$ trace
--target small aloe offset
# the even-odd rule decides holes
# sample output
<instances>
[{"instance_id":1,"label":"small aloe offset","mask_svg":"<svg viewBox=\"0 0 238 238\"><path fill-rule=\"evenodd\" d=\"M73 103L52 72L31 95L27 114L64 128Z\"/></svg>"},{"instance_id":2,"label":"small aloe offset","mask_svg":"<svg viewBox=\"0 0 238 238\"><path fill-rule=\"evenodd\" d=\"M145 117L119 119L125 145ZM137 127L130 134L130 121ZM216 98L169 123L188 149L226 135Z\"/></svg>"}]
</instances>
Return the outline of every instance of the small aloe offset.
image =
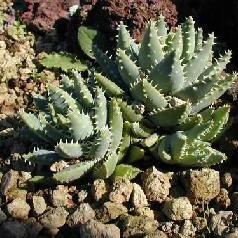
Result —
<instances>
[{"instance_id":1,"label":"small aloe offset","mask_svg":"<svg viewBox=\"0 0 238 238\"><path fill-rule=\"evenodd\" d=\"M156 148L158 151L158 155L161 160L171 164L180 164L191 167L196 166L210 166L218 163L226 159L226 155L212 148L210 143L219 137L223 131L228 120L229 114L229 106L225 106L215 110L211 108L207 109L200 114L196 114L200 117L198 123L189 129L182 131L178 130L173 135L163 136L160 138Z\"/></svg>"},{"instance_id":2,"label":"small aloe offset","mask_svg":"<svg viewBox=\"0 0 238 238\"><path fill-rule=\"evenodd\" d=\"M216 109L205 109L210 106L229 88L236 78L236 74L227 74L223 72L231 57L231 52L227 51L217 59L213 58L214 35L210 33L205 40L201 29L195 30L193 18L189 17L184 23L173 31L168 30L162 16L157 20L149 22L141 43L136 44L122 22L119 27L117 47L115 57L109 57L95 44L93 48L94 55L103 72L94 76L96 82L104 89L107 96L116 97L124 119L132 123L132 130L137 142L141 141L140 145L149 147L155 156L167 163L185 166L207 166L221 162L227 158L223 153L211 148L211 144L221 133L224 129L229 117L229 106ZM162 129L168 132L163 136L155 139L154 133Z\"/></svg>"},{"instance_id":3,"label":"small aloe offset","mask_svg":"<svg viewBox=\"0 0 238 238\"><path fill-rule=\"evenodd\" d=\"M105 178L109 177L114 171L120 158L123 156L130 143L123 143L126 137L125 134L122 113L116 99L107 100L104 93L100 87L90 87L77 71L73 71L73 75L72 79L64 75L61 83L61 87L48 86L48 94L44 97L35 94L35 103L39 110L38 116L21 110L20 115L21 118L35 135L45 142L51 150L39 149L33 151L33 152L23 156L28 161L35 164L44 165L50 165L55 162L62 160L71 162L71 165L52 175L57 182L69 182L79 178L91 170L94 177Z\"/></svg>"}]
</instances>

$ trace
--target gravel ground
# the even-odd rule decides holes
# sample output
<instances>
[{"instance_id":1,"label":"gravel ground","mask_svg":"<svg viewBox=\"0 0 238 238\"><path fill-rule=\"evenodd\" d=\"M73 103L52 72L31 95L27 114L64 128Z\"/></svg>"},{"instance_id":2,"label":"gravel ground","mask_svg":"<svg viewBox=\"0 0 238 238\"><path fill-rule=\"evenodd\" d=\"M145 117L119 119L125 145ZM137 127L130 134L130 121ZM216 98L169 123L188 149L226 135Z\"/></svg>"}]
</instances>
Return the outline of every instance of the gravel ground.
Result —
<instances>
[{"instance_id":1,"label":"gravel ground","mask_svg":"<svg viewBox=\"0 0 238 238\"><path fill-rule=\"evenodd\" d=\"M6 237L16 238L49 237L53 236L60 237L113 237L232 237L238 237L237 220L238 203L237 180L237 171L229 172L222 174L213 169L189 170L177 173L159 171L156 167L150 167L133 181L118 177L113 180L96 180L83 186L77 183L73 185L60 185L49 188L49 186L40 188L32 185L27 182L31 177L30 172L19 172L10 170L1 176L1 191L0 228L1 234L7 234Z\"/></svg>"},{"instance_id":2,"label":"gravel ground","mask_svg":"<svg viewBox=\"0 0 238 238\"><path fill-rule=\"evenodd\" d=\"M229 165L212 169L175 170L167 167L150 167L140 174L132 181L122 178L103 180L88 181L84 183L76 182L68 186L64 185L34 185L28 182L35 172L18 172L20 154L28 151L32 144L22 136L24 129L16 119L16 114L20 108L29 107L33 109L31 96L33 92L44 92L47 82L58 84L58 76L47 70L37 70L38 64L39 52L44 50L51 51L59 41L54 31L50 31L48 35L36 37L22 27L20 31L12 31L0 25L0 76L5 79L0 82L0 224L0 237L7 238L42 238L53 237L60 238L93 237L97 238L138 237L154 238L161 237L185 238L190 237L216 237L233 238L238 237L238 181L237 170ZM0 3L0 11L12 17L12 1L5 0ZM2 66L4 62L11 62L7 70ZM64 43L58 45L58 49L64 49ZM7 158L11 157L11 164L9 165ZM3 16L0 15L0 23ZM29 165L29 171L33 171Z\"/></svg>"}]
</instances>

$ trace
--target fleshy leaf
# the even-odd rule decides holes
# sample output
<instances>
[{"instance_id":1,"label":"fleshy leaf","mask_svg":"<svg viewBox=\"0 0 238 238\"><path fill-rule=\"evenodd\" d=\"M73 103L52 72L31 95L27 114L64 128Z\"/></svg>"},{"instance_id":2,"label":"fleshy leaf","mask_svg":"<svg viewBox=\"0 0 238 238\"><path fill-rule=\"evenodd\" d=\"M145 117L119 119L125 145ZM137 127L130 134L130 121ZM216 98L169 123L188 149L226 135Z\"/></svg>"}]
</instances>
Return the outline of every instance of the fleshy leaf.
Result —
<instances>
[{"instance_id":1,"label":"fleshy leaf","mask_svg":"<svg viewBox=\"0 0 238 238\"><path fill-rule=\"evenodd\" d=\"M152 122L158 127L170 127L175 126L184 120L188 116L190 109L191 109L190 104L184 103L184 104L173 107L155 111L149 114L149 117Z\"/></svg>"},{"instance_id":2,"label":"fleshy leaf","mask_svg":"<svg viewBox=\"0 0 238 238\"><path fill-rule=\"evenodd\" d=\"M55 148L56 152L62 157L68 159L78 158L83 155L83 152L82 145L78 143L67 143L59 142L59 143Z\"/></svg>"},{"instance_id":3,"label":"fleshy leaf","mask_svg":"<svg viewBox=\"0 0 238 238\"><path fill-rule=\"evenodd\" d=\"M150 21L147 26L141 45L139 52L139 57L138 55L139 63L140 65L143 70L150 70L163 59L164 55L164 54L161 43L160 43L155 24L153 21Z\"/></svg>"},{"instance_id":4,"label":"fleshy leaf","mask_svg":"<svg viewBox=\"0 0 238 238\"><path fill-rule=\"evenodd\" d=\"M77 98L79 99L81 103L84 107L85 108L89 108L93 107L93 96L80 74L76 71L73 71L74 78L73 76L74 84L74 89L76 93Z\"/></svg>"},{"instance_id":5,"label":"fleshy leaf","mask_svg":"<svg viewBox=\"0 0 238 238\"><path fill-rule=\"evenodd\" d=\"M39 61L44 67L49 68L56 68L66 71L73 69L80 71L84 71L87 70L87 66L86 63L81 60L77 59L78 58L74 55L68 53L62 52L58 53L49 54Z\"/></svg>"},{"instance_id":6,"label":"fleshy leaf","mask_svg":"<svg viewBox=\"0 0 238 238\"><path fill-rule=\"evenodd\" d=\"M183 69L181 64L181 60L178 59L174 51L172 51L172 52L165 56L165 58L159 63L154 67L149 76L149 80L150 79L161 89L163 93L167 93L171 91L173 92L178 90L183 87L184 80Z\"/></svg>"},{"instance_id":7,"label":"fleshy leaf","mask_svg":"<svg viewBox=\"0 0 238 238\"><path fill-rule=\"evenodd\" d=\"M67 167L61 171L54 174L53 177L58 183L68 183L75 180L80 178L91 170L95 164L96 164L97 160L90 160L88 161L80 162L76 164L72 165L71 165Z\"/></svg>"},{"instance_id":8,"label":"fleshy leaf","mask_svg":"<svg viewBox=\"0 0 238 238\"><path fill-rule=\"evenodd\" d=\"M93 134L93 130L94 130L93 124L89 115L82 113L77 112L79 111L71 111L68 116L73 137L76 141L80 140L80 141L85 139L86 138L87 138Z\"/></svg>"},{"instance_id":9,"label":"fleshy leaf","mask_svg":"<svg viewBox=\"0 0 238 238\"><path fill-rule=\"evenodd\" d=\"M107 120L107 101L105 96L102 90L98 87L96 89L95 108L94 106L95 114L95 124L97 129L104 128L106 124Z\"/></svg>"},{"instance_id":10,"label":"fleshy leaf","mask_svg":"<svg viewBox=\"0 0 238 238\"><path fill-rule=\"evenodd\" d=\"M134 145L132 145L129 150L128 158L127 162L131 164L132 164L140 160L144 157L145 152L144 149Z\"/></svg>"},{"instance_id":11,"label":"fleshy leaf","mask_svg":"<svg viewBox=\"0 0 238 238\"><path fill-rule=\"evenodd\" d=\"M106 77L98 73L95 73L94 78L96 80L100 87L104 89L106 94L107 94L112 97L117 96L121 96L125 93L124 92L117 84L110 80Z\"/></svg>"},{"instance_id":12,"label":"fleshy leaf","mask_svg":"<svg viewBox=\"0 0 238 238\"><path fill-rule=\"evenodd\" d=\"M95 159L100 159L104 157L110 147L111 141L111 135L112 137L110 130L106 127L102 128L101 128L97 135L97 136L94 142L90 144L87 145L88 149L88 151L84 154L88 156L87 157Z\"/></svg>"},{"instance_id":13,"label":"fleshy leaf","mask_svg":"<svg viewBox=\"0 0 238 238\"><path fill-rule=\"evenodd\" d=\"M134 84L138 80L139 76L139 69L136 65L130 58L130 57L126 55L125 51L118 49L117 53L118 67L120 74L125 84L129 86L130 84Z\"/></svg>"},{"instance_id":14,"label":"fleshy leaf","mask_svg":"<svg viewBox=\"0 0 238 238\"><path fill-rule=\"evenodd\" d=\"M78 32L78 41L81 48L86 55L93 59L95 58L93 49L93 45L97 45L99 47L103 49L105 45L109 45L107 44L107 40L103 34L97 30L93 28L84 26L80 26Z\"/></svg>"},{"instance_id":15,"label":"fleshy leaf","mask_svg":"<svg viewBox=\"0 0 238 238\"><path fill-rule=\"evenodd\" d=\"M214 43L214 36L215 35L211 34L208 39L200 50L199 52L195 53L195 54L191 60L188 63L185 68L186 76L185 86L189 85L196 81L196 80L203 72L206 67L209 63L210 57L212 53L212 47Z\"/></svg>"},{"instance_id":16,"label":"fleshy leaf","mask_svg":"<svg viewBox=\"0 0 238 238\"><path fill-rule=\"evenodd\" d=\"M185 63L192 58L194 53L195 47L195 33L194 22L192 17L188 17L185 22L185 23L182 24L183 43L183 49L182 58L183 58Z\"/></svg>"},{"instance_id":17,"label":"fleshy leaf","mask_svg":"<svg viewBox=\"0 0 238 238\"><path fill-rule=\"evenodd\" d=\"M139 50L137 45L131 37L128 31L127 30L125 25L121 22L119 28L118 33L117 48L122 49L120 50L125 50L127 54L128 55L133 59L135 60L137 57Z\"/></svg>"},{"instance_id":18,"label":"fleshy leaf","mask_svg":"<svg viewBox=\"0 0 238 238\"><path fill-rule=\"evenodd\" d=\"M121 165L117 165L113 174L113 177L121 177L126 178L130 180L134 179L141 171L141 170L137 168L130 165L124 164L119 164Z\"/></svg>"},{"instance_id":19,"label":"fleshy leaf","mask_svg":"<svg viewBox=\"0 0 238 238\"><path fill-rule=\"evenodd\" d=\"M112 139L111 143L110 148L111 153L115 152L118 148L120 144L122 138L123 128L123 121L122 112L121 112L116 100L114 99L113 98L110 102L109 107L109 120L110 130L112 134Z\"/></svg>"},{"instance_id":20,"label":"fleshy leaf","mask_svg":"<svg viewBox=\"0 0 238 238\"><path fill-rule=\"evenodd\" d=\"M115 153L111 154L101 163L100 161L99 165L96 165L93 170L93 177L96 179L105 179L110 177L113 173L115 169L118 162L118 155Z\"/></svg>"}]
</instances>

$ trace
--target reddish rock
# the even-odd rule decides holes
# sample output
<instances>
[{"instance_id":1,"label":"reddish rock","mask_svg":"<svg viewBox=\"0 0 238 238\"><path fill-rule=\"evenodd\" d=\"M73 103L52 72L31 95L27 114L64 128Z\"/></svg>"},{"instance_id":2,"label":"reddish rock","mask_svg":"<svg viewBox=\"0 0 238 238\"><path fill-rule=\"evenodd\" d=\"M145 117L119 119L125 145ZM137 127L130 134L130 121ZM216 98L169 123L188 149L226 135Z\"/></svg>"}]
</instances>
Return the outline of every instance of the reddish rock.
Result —
<instances>
[{"instance_id":1,"label":"reddish rock","mask_svg":"<svg viewBox=\"0 0 238 238\"><path fill-rule=\"evenodd\" d=\"M31 25L37 28L38 29L46 31L52 29L57 21L60 19L64 18L68 18L69 13L68 12L69 8L74 5L79 4L79 0L25 0L25 2L27 6L27 10L21 15L21 19L27 24Z\"/></svg>"},{"instance_id":2,"label":"reddish rock","mask_svg":"<svg viewBox=\"0 0 238 238\"><path fill-rule=\"evenodd\" d=\"M144 32L147 22L151 19L158 19L158 16L162 14L170 27L174 27L177 22L177 12L175 4L170 0L130 0L126 1L122 0L81 0L80 10L73 16L69 25L69 32L68 36L70 43L71 50L78 50L77 41L77 37L78 27L81 25L86 25L95 28L101 32L106 35L114 46L116 42L117 27L122 20L128 27L132 36L136 41L140 41Z\"/></svg>"},{"instance_id":3,"label":"reddish rock","mask_svg":"<svg viewBox=\"0 0 238 238\"><path fill-rule=\"evenodd\" d=\"M85 17L87 15L85 23L94 26L100 30L108 36L114 36L118 25L120 21L123 21L129 28L133 37L134 38L139 41L141 40L142 34L144 32L146 24L150 19L157 19L160 14L164 15L165 19L169 26L174 26L177 22L177 13L175 5L173 4L171 0L131 0L127 1L121 0L98 0L96 4L93 0L93 9L86 14L84 7L80 13L81 17Z\"/></svg>"}]
</instances>

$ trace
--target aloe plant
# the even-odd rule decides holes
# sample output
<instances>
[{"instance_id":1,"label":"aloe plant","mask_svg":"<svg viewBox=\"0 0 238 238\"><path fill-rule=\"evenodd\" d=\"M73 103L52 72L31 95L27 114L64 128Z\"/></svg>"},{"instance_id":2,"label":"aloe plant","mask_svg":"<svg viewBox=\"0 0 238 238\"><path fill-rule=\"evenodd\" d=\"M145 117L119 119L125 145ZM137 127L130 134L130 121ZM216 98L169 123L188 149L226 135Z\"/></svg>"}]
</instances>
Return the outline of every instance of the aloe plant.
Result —
<instances>
[{"instance_id":1,"label":"aloe plant","mask_svg":"<svg viewBox=\"0 0 238 238\"><path fill-rule=\"evenodd\" d=\"M38 149L22 157L32 163L43 165L49 165L63 159L67 161L74 161L74 159L79 159L79 161L54 174L53 177L57 182L68 182L79 178L91 170L94 176L102 178L108 177L113 173L119 159L125 151L129 144L123 143L125 135L123 131L123 122L122 113L116 99L107 100L103 92L100 87L91 88L77 71L73 71L73 79L64 76L61 82L62 87L48 86L48 95L45 97L39 95L35 95L35 101L40 113L36 115L22 111L20 113L21 118L33 133L47 144L49 148L53 148L53 150Z\"/></svg>"},{"instance_id":2,"label":"aloe plant","mask_svg":"<svg viewBox=\"0 0 238 238\"><path fill-rule=\"evenodd\" d=\"M211 143L219 137L226 127L228 121L230 108L226 105L219 108L210 107L230 86L236 78L235 74L228 75L223 72L231 56L231 51L227 52L218 59L213 59L212 47L214 43L214 37L211 33L205 41L201 29L195 30L192 18L188 18L185 23L178 27L173 31L168 31L164 20L161 16L157 22L149 22L141 44L136 44L127 31L126 26L121 23L119 30L117 47L115 56L109 57L96 45L87 48L93 49L93 54L103 73L98 73L93 70L88 79L83 79L77 71L72 71L73 77L64 76L61 82L61 87L49 86L47 96L35 95L35 102L39 110L38 115L21 112L20 117L36 135L48 145L49 150L36 150L29 154L24 156L26 160L43 165L49 165L62 159L69 161L69 166L52 175L57 182L68 182L79 178L88 172L96 178L107 178L111 176L124 176L132 179L141 171L128 164L138 163L146 152L165 163L191 167L196 166L200 167L214 165L227 159L226 155L212 148ZM35 177L34 182L43 177ZM127 153L127 160L123 159Z\"/></svg>"},{"instance_id":3,"label":"aloe plant","mask_svg":"<svg viewBox=\"0 0 238 238\"><path fill-rule=\"evenodd\" d=\"M209 34L205 40L201 29L195 30L193 18L189 17L184 23L173 31L168 30L162 16L156 21L149 21L141 44L136 44L122 22L119 27L117 47L115 57L108 57L98 46L94 45L94 55L104 74L95 74L95 79L110 97L124 98L118 100L124 119L130 121L135 135L144 138L142 145L147 145L156 157L167 163L185 166L204 166L216 164L226 159L225 154L211 148L211 143L223 130L228 120L229 110L228 105L218 109L205 109L211 105L229 88L236 78L236 74L224 74L224 70L231 57L231 52L227 51L217 59L213 59L214 34ZM151 133L162 129L167 131L165 135L151 143ZM145 126L145 122L150 122L150 126Z\"/></svg>"}]
</instances>

